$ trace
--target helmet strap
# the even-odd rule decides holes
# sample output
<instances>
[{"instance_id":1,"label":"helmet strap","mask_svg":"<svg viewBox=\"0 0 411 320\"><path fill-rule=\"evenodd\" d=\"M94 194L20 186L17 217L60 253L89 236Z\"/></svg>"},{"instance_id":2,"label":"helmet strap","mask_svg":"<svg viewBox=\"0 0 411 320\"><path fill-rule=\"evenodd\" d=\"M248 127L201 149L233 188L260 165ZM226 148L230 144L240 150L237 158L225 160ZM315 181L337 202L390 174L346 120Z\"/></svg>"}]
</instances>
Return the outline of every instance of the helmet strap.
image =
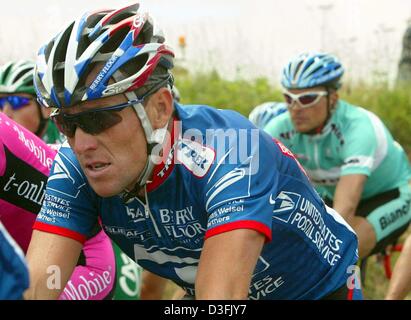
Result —
<instances>
[{"instance_id":1,"label":"helmet strap","mask_svg":"<svg viewBox=\"0 0 411 320\"><path fill-rule=\"evenodd\" d=\"M334 110L334 106L331 106L330 95L330 88L328 87L326 87L327 94L326 99L327 97L327 114L326 118L322 124L316 128L307 133L312 135L317 134L321 134L322 131L330 119L332 115Z\"/></svg>"},{"instance_id":2,"label":"helmet strap","mask_svg":"<svg viewBox=\"0 0 411 320\"><path fill-rule=\"evenodd\" d=\"M143 105L140 103L136 103L133 107L141 123L146 137L147 145L147 158L145 166L140 175L134 188L130 191L126 191L122 196L126 203L130 198L137 196L140 190L145 186L153 171L155 165L153 159L152 151L156 145L160 144L161 145L163 144L166 138L168 123L162 128L154 130L153 129ZM137 95L133 92L125 92L126 97L130 100L137 99Z\"/></svg>"},{"instance_id":3,"label":"helmet strap","mask_svg":"<svg viewBox=\"0 0 411 320\"><path fill-rule=\"evenodd\" d=\"M39 137L41 137L48 122L48 119L43 117L43 113L42 112L41 107L36 101L36 105L39 113L39 118L40 120L39 125L36 131L35 130L35 135Z\"/></svg>"}]
</instances>

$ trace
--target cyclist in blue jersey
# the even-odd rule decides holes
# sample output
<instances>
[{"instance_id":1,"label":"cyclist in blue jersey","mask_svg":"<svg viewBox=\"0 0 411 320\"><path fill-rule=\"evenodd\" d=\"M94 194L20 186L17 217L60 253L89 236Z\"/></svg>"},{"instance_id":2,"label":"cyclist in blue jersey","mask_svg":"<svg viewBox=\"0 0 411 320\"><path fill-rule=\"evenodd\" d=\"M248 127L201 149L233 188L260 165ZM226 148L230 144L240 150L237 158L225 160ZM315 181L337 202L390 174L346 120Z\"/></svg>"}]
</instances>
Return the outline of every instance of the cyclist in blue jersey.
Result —
<instances>
[{"instance_id":1,"label":"cyclist in blue jersey","mask_svg":"<svg viewBox=\"0 0 411 320\"><path fill-rule=\"evenodd\" d=\"M344 218L354 229L358 236L360 257L365 257L371 254L380 252L395 241L407 228L411 219L411 192L409 184L411 173L409 162L403 149L393 138L387 128L375 114L360 107L352 105L338 97L338 91L344 71L343 67L337 58L330 54L320 53L304 53L290 60L284 69L282 79L285 99L289 110L269 122L264 129L274 137L280 140L295 153L319 192Z\"/></svg>"},{"instance_id":2,"label":"cyclist in blue jersey","mask_svg":"<svg viewBox=\"0 0 411 320\"><path fill-rule=\"evenodd\" d=\"M184 289L188 295L197 299L361 299L361 291L356 280L355 264L358 258L356 234L334 209L325 206L291 152L236 112L198 105L183 107L172 99L172 85L173 51L166 45L164 36L151 17L138 11L138 3L118 10L100 10L85 14L66 28L40 50L34 78L39 99L44 106L57 108L52 117L69 140L60 149L53 164L42 209L37 218L27 256L32 284L27 293L27 298L43 298L51 295L46 285L48 265L59 265L63 284L67 280L83 243L96 220L100 219L104 229L126 254L154 274L171 280Z\"/></svg>"}]
</instances>

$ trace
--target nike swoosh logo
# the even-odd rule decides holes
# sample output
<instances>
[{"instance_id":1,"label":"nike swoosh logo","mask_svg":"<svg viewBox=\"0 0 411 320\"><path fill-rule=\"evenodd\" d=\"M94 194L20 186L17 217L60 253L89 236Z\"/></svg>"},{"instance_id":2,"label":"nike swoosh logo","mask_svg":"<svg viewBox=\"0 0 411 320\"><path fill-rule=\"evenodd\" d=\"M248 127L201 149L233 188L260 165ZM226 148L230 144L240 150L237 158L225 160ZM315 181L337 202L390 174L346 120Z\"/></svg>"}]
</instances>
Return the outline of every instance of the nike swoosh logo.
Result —
<instances>
[{"instance_id":1,"label":"nike swoosh logo","mask_svg":"<svg viewBox=\"0 0 411 320\"><path fill-rule=\"evenodd\" d=\"M274 199L273 201L272 195L271 193L269 200L269 203L272 205L274 205L276 201Z\"/></svg>"}]
</instances>

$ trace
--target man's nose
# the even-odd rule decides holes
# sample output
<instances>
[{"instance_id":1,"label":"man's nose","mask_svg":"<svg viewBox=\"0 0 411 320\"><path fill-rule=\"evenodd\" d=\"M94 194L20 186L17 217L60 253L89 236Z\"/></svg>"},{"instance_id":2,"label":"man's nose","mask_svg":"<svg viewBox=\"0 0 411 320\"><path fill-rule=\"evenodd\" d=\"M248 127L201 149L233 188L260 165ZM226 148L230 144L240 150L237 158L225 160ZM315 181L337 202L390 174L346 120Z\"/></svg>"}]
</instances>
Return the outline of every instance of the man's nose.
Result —
<instances>
[{"instance_id":1,"label":"man's nose","mask_svg":"<svg viewBox=\"0 0 411 320\"><path fill-rule=\"evenodd\" d=\"M78 127L77 127L73 138L69 138L70 145L77 154L81 154L87 151L94 150L96 150L98 145L98 140L95 136L85 132L85 131Z\"/></svg>"},{"instance_id":2,"label":"man's nose","mask_svg":"<svg viewBox=\"0 0 411 320\"><path fill-rule=\"evenodd\" d=\"M13 111L12 107L8 102L4 102L4 103L1 108L0 106L0 111L7 115L9 118L13 119Z\"/></svg>"}]
</instances>

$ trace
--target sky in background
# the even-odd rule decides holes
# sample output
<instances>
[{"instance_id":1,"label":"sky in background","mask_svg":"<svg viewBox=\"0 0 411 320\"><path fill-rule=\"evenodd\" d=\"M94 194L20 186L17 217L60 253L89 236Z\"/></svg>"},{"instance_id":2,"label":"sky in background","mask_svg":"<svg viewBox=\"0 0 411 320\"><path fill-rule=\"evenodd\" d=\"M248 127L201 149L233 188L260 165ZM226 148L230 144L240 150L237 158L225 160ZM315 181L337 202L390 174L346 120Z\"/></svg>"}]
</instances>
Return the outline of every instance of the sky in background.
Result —
<instances>
[{"instance_id":1,"label":"sky in background","mask_svg":"<svg viewBox=\"0 0 411 320\"><path fill-rule=\"evenodd\" d=\"M402 37L411 16L411 0L197 0L141 0L142 7L153 15L164 30L169 44L174 47L179 64L190 66L190 70L207 70L215 68L224 76L229 78L237 76L246 77L266 76L276 83L279 79L282 68L290 57L307 50L324 50L334 53L341 59L347 70L347 79L368 80L387 77L391 79L395 78L398 61L401 51ZM133 2L120 0L39 0L2 1L0 36L2 48L0 59L1 63L11 59L34 58L39 47L51 38L75 18L85 11L104 7L108 8L126 5ZM178 37L184 35L187 45L183 51L178 45Z\"/></svg>"}]
</instances>

